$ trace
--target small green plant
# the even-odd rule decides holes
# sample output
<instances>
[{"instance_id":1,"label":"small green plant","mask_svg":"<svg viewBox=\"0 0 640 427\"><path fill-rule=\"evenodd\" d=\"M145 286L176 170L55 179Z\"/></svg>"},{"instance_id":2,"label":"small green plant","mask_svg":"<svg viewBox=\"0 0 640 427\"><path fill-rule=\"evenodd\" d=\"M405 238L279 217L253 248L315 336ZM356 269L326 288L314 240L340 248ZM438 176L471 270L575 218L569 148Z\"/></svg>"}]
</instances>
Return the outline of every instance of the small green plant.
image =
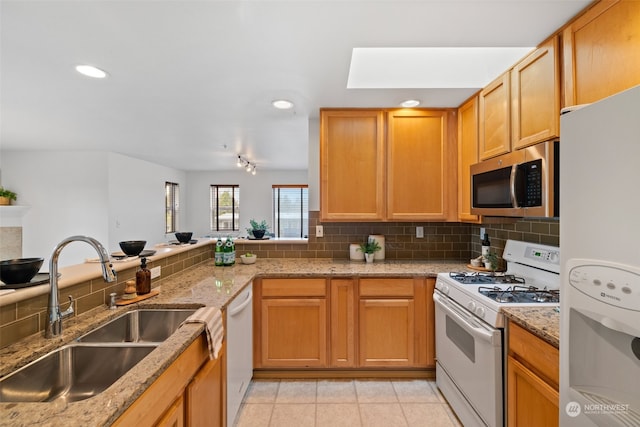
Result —
<instances>
[{"instance_id":1,"label":"small green plant","mask_svg":"<svg viewBox=\"0 0 640 427\"><path fill-rule=\"evenodd\" d=\"M259 223L253 219L252 219L248 222L250 222L251 228L247 228L247 232L251 232L254 230L259 230L268 231L269 227L269 226L266 221L267 220L263 220Z\"/></svg>"},{"instance_id":2,"label":"small green plant","mask_svg":"<svg viewBox=\"0 0 640 427\"><path fill-rule=\"evenodd\" d=\"M490 265L490 269L491 271L495 271L497 270L500 258L495 252L489 251L485 257L485 262L488 262Z\"/></svg>"},{"instance_id":3,"label":"small green plant","mask_svg":"<svg viewBox=\"0 0 640 427\"><path fill-rule=\"evenodd\" d=\"M359 250L364 253L367 254L372 254L382 249L378 242L375 240L368 240L368 241L359 245Z\"/></svg>"},{"instance_id":4,"label":"small green plant","mask_svg":"<svg viewBox=\"0 0 640 427\"><path fill-rule=\"evenodd\" d=\"M0 186L0 197L5 197L11 200L16 200L17 198L17 194L11 191L4 188L5 187Z\"/></svg>"},{"instance_id":5,"label":"small green plant","mask_svg":"<svg viewBox=\"0 0 640 427\"><path fill-rule=\"evenodd\" d=\"M252 253L248 252L245 254L245 257L253 257L254 255Z\"/></svg>"}]
</instances>

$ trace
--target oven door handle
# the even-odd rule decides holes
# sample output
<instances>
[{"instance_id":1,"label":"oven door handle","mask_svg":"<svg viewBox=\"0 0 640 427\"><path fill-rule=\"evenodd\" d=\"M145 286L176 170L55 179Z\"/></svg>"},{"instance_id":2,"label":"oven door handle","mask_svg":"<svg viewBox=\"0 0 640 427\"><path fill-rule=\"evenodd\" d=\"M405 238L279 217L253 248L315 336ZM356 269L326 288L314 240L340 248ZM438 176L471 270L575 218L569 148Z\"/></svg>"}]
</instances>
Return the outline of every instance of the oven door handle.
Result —
<instances>
[{"instance_id":1,"label":"oven door handle","mask_svg":"<svg viewBox=\"0 0 640 427\"><path fill-rule=\"evenodd\" d=\"M448 298L449 297L439 295L438 293L434 293L433 298L436 305L437 305L448 314L457 320L459 325L465 330L476 337L493 345L500 345L496 341L497 339L495 334L491 331L484 327L477 321L470 322L469 320L474 320L469 316L453 304L457 304Z\"/></svg>"}]
</instances>

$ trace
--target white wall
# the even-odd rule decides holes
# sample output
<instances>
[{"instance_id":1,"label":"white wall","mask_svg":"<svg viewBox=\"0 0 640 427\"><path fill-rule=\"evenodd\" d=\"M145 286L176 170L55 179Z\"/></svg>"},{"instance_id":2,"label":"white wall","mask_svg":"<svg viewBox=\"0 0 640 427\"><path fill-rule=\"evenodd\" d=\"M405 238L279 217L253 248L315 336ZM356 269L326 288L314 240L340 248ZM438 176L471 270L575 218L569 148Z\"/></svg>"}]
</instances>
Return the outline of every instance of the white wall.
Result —
<instances>
[{"instance_id":1,"label":"white wall","mask_svg":"<svg viewBox=\"0 0 640 427\"><path fill-rule=\"evenodd\" d=\"M118 242L125 240L147 240L147 249L158 243L176 239L173 234L165 235L165 219L163 214L165 207L165 181L178 183L181 194L187 189L186 172L115 153L109 153L109 247L115 250L120 250ZM178 229L186 225L187 204L181 203L180 210Z\"/></svg>"},{"instance_id":2,"label":"white wall","mask_svg":"<svg viewBox=\"0 0 640 427\"><path fill-rule=\"evenodd\" d=\"M188 231L194 232L194 236L219 235L210 231L210 185L229 185L236 184L240 186L240 236L246 236L246 230L249 226L249 220L253 218L259 222L264 219L269 223L272 232L272 184L307 184L308 178L308 170L287 170L275 171L258 169L256 176L247 173L243 170L187 172L188 189L186 203L189 207L186 223L191 227ZM238 233L222 233L222 237L228 234L238 235Z\"/></svg>"},{"instance_id":3,"label":"white wall","mask_svg":"<svg viewBox=\"0 0 640 427\"><path fill-rule=\"evenodd\" d=\"M166 240L164 232L164 182L170 181L179 183L182 191L187 186L184 172L114 153L79 151L3 151L0 160L3 185L18 193L17 204L31 206L23 218L23 257L42 257L46 259L42 271L48 271L49 258L56 244L68 236L81 234L93 237L102 243L108 251L118 251L118 241L136 239L147 240L147 248ZM95 250L84 243L71 243L61 254L59 262L61 266L81 263L86 258L96 256Z\"/></svg>"},{"instance_id":4,"label":"white wall","mask_svg":"<svg viewBox=\"0 0 640 427\"><path fill-rule=\"evenodd\" d=\"M48 260L56 244L68 236L80 234L88 235L103 243L107 243L108 233L108 155L102 152L34 151L18 151L14 152L3 152L0 161L4 186L11 189L18 194L17 204L31 206L23 218L22 257L42 257L46 260L41 271L48 271ZM83 243L72 243L61 254L60 265L77 263L86 257L95 256L95 251L89 246Z\"/></svg>"}]
</instances>

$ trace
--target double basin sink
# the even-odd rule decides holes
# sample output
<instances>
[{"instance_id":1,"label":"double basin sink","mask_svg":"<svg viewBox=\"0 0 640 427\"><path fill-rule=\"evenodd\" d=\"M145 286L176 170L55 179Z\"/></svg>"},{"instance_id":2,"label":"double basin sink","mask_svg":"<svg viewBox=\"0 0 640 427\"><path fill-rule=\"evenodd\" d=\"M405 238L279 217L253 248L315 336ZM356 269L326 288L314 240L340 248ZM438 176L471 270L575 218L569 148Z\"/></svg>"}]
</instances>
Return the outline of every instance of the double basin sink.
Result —
<instances>
[{"instance_id":1,"label":"double basin sink","mask_svg":"<svg viewBox=\"0 0 640 427\"><path fill-rule=\"evenodd\" d=\"M176 331L183 321L196 311L195 309L140 309L125 313L118 317L82 336L74 342L53 351L8 375L0 381L0 402L47 402L60 399L70 402L83 400L99 394L125 374L160 344Z\"/></svg>"}]
</instances>

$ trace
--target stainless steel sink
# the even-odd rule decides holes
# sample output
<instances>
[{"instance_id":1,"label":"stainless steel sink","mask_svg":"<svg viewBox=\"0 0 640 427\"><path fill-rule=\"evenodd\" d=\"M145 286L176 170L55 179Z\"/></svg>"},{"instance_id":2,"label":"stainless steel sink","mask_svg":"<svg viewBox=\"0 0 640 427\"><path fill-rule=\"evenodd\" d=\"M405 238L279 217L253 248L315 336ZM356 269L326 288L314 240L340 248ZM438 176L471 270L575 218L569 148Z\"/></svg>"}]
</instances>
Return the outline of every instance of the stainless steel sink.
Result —
<instances>
[{"instance_id":1,"label":"stainless steel sink","mask_svg":"<svg viewBox=\"0 0 640 427\"><path fill-rule=\"evenodd\" d=\"M121 316L77 339L77 341L82 342L116 343L129 342L135 343L146 342L162 342L175 332L184 320L196 311L195 309L141 309L125 313Z\"/></svg>"},{"instance_id":2,"label":"stainless steel sink","mask_svg":"<svg viewBox=\"0 0 640 427\"><path fill-rule=\"evenodd\" d=\"M100 393L111 385L153 350L157 345L90 345L72 344L60 348L29 364L0 380L0 402L47 402L59 399L69 402L87 399Z\"/></svg>"}]
</instances>

